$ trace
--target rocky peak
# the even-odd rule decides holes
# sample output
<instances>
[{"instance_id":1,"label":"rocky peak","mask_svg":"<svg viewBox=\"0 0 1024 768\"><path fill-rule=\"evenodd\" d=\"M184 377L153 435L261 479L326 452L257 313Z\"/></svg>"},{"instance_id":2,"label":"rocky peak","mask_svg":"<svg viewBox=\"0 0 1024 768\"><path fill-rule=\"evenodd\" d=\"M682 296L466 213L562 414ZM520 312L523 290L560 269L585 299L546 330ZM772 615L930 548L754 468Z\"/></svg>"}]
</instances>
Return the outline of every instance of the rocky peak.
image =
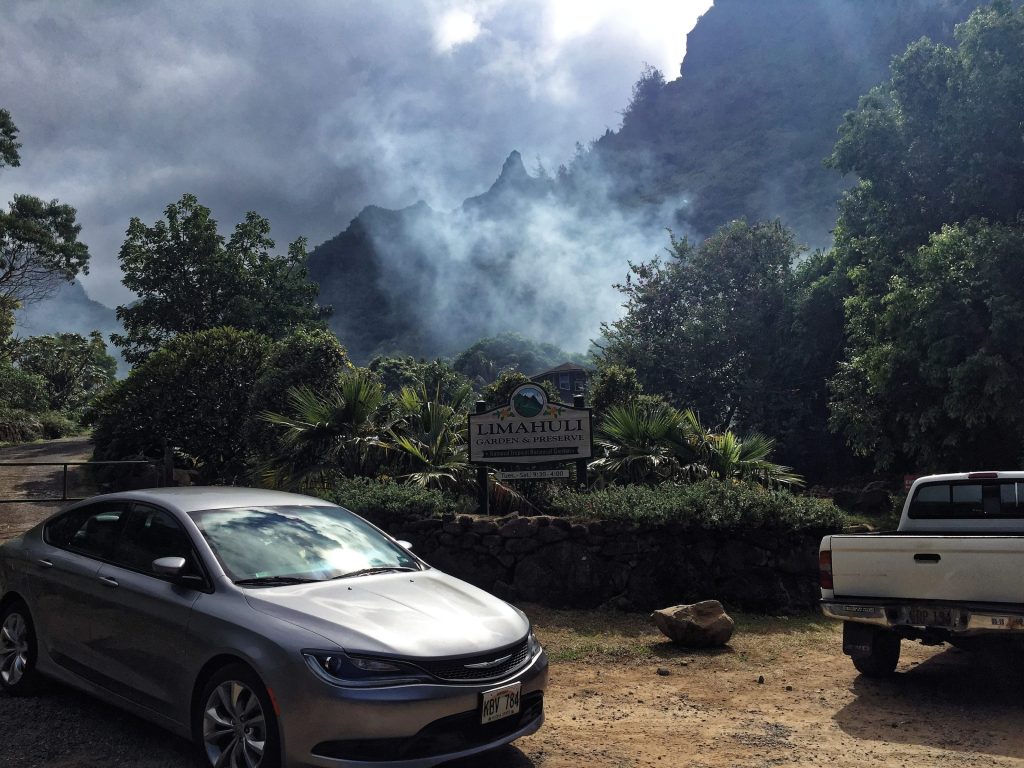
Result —
<instances>
[{"instance_id":1,"label":"rocky peak","mask_svg":"<svg viewBox=\"0 0 1024 768\"><path fill-rule=\"evenodd\" d=\"M527 172L523 162L519 151L513 150L506 159L503 165L498 179L496 184L506 183L507 184L512 184L526 180L531 178Z\"/></svg>"},{"instance_id":2,"label":"rocky peak","mask_svg":"<svg viewBox=\"0 0 1024 768\"><path fill-rule=\"evenodd\" d=\"M536 198L548 193L550 186L550 181L530 176L525 167L520 152L513 150L508 156L497 179L487 192L464 200L463 211L494 212L507 208L525 200Z\"/></svg>"}]
</instances>

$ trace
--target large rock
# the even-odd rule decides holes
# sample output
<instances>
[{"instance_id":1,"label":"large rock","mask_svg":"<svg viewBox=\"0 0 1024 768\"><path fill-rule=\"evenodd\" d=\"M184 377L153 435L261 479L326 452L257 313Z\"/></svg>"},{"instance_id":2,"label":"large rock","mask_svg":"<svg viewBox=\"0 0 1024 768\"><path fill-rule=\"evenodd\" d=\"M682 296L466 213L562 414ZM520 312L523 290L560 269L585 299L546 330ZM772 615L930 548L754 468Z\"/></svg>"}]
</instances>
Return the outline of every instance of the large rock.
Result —
<instances>
[{"instance_id":1,"label":"large rock","mask_svg":"<svg viewBox=\"0 0 1024 768\"><path fill-rule=\"evenodd\" d=\"M659 630L674 642L687 647L702 648L722 646L728 643L734 631L735 623L718 600L706 600L690 605L681 605L655 611L650 617Z\"/></svg>"}]
</instances>

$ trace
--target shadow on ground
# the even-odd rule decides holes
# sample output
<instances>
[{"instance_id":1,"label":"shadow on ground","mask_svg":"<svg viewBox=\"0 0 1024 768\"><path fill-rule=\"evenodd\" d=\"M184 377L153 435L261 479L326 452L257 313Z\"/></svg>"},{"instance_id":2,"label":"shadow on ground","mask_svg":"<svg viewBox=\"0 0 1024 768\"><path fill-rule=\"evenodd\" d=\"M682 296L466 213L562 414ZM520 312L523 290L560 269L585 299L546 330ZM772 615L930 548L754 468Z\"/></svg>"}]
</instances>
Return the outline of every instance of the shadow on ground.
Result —
<instances>
[{"instance_id":1,"label":"shadow on ground","mask_svg":"<svg viewBox=\"0 0 1024 768\"><path fill-rule=\"evenodd\" d=\"M979 752L995 756L1024 758L1024 736L1020 727L1024 717L1024 658L1018 648L986 648L973 653L950 649L890 678L874 679L858 676L851 686L857 698L833 716L836 723L845 733L862 740L911 744L946 750ZM940 719L950 726L939 729L933 724Z\"/></svg>"},{"instance_id":2,"label":"shadow on ground","mask_svg":"<svg viewBox=\"0 0 1024 768\"><path fill-rule=\"evenodd\" d=\"M32 697L14 698L0 692L0 766L7 768L193 768L201 768L203 764L191 743L125 711L106 704L74 689L53 681L43 681L40 690ZM515 746L508 746L485 754L443 764L447 768L533 768L536 764Z\"/></svg>"}]
</instances>

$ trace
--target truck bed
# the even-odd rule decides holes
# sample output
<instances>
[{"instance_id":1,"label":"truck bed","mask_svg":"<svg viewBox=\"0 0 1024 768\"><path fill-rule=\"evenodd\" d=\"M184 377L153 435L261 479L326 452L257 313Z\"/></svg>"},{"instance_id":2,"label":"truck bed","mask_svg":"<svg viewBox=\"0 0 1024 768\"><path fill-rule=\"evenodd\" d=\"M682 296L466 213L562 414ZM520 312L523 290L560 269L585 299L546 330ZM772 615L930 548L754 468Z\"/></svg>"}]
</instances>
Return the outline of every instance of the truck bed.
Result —
<instances>
[{"instance_id":1,"label":"truck bed","mask_svg":"<svg viewBox=\"0 0 1024 768\"><path fill-rule=\"evenodd\" d=\"M829 544L832 554L833 595L837 599L857 597L969 602L976 603L1009 603L1024 604L1024 575L1020 572L1024 559L1024 535L984 535L886 533L833 536Z\"/></svg>"}]
</instances>

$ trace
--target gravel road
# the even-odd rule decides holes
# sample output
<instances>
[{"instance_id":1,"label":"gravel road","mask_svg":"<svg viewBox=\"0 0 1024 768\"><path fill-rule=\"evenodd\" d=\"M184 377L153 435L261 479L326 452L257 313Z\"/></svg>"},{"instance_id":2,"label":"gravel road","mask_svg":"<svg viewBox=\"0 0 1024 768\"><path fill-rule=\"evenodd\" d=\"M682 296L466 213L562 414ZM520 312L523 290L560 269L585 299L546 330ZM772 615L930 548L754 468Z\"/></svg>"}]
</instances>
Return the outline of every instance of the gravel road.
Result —
<instances>
[{"instance_id":1,"label":"gravel road","mask_svg":"<svg viewBox=\"0 0 1024 768\"><path fill-rule=\"evenodd\" d=\"M62 494L63 467L20 467L0 466L0 499L23 498L57 498L54 502L0 503L0 541L19 535L63 506L59 500ZM12 446L0 447L0 462L70 462L87 461L92 455L92 445L87 437L76 437ZM68 474L68 496L89 496L93 491L83 480L81 470L71 467Z\"/></svg>"}]
</instances>

